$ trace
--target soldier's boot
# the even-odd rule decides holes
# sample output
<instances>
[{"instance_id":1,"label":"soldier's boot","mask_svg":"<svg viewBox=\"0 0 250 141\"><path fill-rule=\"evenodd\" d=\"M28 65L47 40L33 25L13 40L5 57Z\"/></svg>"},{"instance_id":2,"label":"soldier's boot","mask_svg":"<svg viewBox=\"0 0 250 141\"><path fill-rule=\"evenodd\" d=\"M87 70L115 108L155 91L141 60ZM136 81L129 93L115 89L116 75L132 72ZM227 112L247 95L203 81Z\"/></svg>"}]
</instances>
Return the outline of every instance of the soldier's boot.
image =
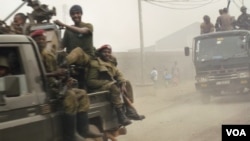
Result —
<instances>
[{"instance_id":1,"label":"soldier's boot","mask_svg":"<svg viewBox=\"0 0 250 141\"><path fill-rule=\"evenodd\" d=\"M141 120L145 119L145 116L143 115L139 115L136 110L128 105L126 105L126 115L129 119L134 120Z\"/></svg>"},{"instance_id":2,"label":"soldier's boot","mask_svg":"<svg viewBox=\"0 0 250 141\"><path fill-rule=\"evenodd\" d=\"M62 116L63 122L63 131L64 141L85 141L85 139L76 132L76 116L74 115L64 113L63 118Z\"/></svg>"},{"instance_id":3,"label":"soldier's boot","mask_svg":"<svg viewBox=\"0 0 250 141\"><path fill-rule=\"evenodd\" d=\"M86 138L96 138L104 136L104 134L102 133L96 133L90 130L89 129L89 121L87 112L81 112L77 113L77 130L79 134Z\"/></svg>"},{"instance_id":4,"label":"soldier's boot","mask_svg":"<svg viewBox=\"0 0 250 141\"><path fill-rule=\"evenodd\" d=\"M77 47L71 51L66 57L66 61L67 65L76 64L83 65L81 64L86 64L89 60L88 54L87 56L85 52L84 54L84 51L79 47Z\"/></svg>"},{"instance_id":5,"label":"soldier's boot","mask_svg":"<svg viewBox=\"0 0 250 141\"><path fill-rule=\"evenodd\" d=\"M122 108L117 108L114 110L116 110L119 123L123 125L124 126L126 126L132 123L125 114Z\"/></svg>"}]
</instances>

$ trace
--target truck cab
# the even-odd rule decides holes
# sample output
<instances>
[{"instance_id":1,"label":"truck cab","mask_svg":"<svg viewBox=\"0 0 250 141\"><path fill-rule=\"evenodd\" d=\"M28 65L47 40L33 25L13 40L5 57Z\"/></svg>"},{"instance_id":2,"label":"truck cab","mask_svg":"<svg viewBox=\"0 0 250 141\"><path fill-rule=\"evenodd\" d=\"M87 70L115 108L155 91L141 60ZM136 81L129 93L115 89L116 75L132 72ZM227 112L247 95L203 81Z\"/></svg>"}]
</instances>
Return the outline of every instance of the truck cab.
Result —
<instances>
[{"instance_id":1,"label":"truck cab","mask_svg":"<svg viewBox=\"0 0 250 141\"><path fill-rule=\"evenodd\" d=\"M219 96L229 94L228 92L236 93L239 92L243 92L250 87L250 51L250 32L246 30L233 30L229 31L210 33L201 35L194 38L193 42L192 53L193 61L195 68L196 73L195 80L196 80L195 87L201 94L203 102L209 102L211 96ZM187 46L185 49L185 55L188 56L189 54L189 49Z\"/></svg>"}]
</instances>

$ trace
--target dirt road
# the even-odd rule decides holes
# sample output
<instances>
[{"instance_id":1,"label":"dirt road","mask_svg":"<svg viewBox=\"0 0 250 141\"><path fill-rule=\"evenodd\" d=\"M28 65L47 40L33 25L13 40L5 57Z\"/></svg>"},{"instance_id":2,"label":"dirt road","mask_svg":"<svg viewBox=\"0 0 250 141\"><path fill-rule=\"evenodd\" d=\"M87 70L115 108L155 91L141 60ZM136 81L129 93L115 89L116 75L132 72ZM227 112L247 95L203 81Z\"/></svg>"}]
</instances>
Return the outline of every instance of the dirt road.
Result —
<instances>
[{"instance_id":1,"label":"dirt road","mask_svg":"<svg viewBox=\"0 0 250 141\"><path fill-rule=\"evenodd\" d=\"M202 104L198 93L196 93L193 82L185 82L179 86L170 88L158 87L154 94L137 95L135 104L139 112L146 115L146 119L142 121L134 121L133 124L127 127L128 132L127 135L118 137L118 141L221 141L221 124L250 124L250 94L238 96L230 96L213 98L210 104ZM138 93L147 93L140 89L134 89Z\"/></svg>"}]
</instances>

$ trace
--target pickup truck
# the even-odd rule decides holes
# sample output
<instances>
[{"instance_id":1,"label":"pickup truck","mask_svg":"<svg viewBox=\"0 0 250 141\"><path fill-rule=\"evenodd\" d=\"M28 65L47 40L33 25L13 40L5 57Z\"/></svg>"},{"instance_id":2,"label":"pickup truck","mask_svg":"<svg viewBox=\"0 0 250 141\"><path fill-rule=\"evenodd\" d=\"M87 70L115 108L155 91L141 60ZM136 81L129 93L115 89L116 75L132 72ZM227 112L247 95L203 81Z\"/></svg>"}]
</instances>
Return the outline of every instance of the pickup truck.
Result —
<instances>
[{"instance_id":1,"label":"pickup truck","mask_svg":"<svg viewBox=\"0 0 250 141\"><path fill-rule=\"evenodd\" d=\"M60 100L56 99L51 99L48 91L47 80L45 73L45 69L40 57L39 51L37 46L33 39L25 35L3 34L5 35L0 35L0 56L7 57L9 65L11 69L11 75L0 78L0 141L63 141L62 134L62 119L61 121L62 110L60 107ZM116 114L107 98L108 91L103 91L101 92L89 93L89 96L91 103L90 109L88 113L90 124L90 130L94 130L105 133L105 136L100 140L107 141L108 139L108 135L112 135L123 129L122 131L127 131L118 122ZM48 32L55 32L53 25L43 26L43 28ZM90 141L95 139L86 139Z\"/></svg>"}]
</instances>

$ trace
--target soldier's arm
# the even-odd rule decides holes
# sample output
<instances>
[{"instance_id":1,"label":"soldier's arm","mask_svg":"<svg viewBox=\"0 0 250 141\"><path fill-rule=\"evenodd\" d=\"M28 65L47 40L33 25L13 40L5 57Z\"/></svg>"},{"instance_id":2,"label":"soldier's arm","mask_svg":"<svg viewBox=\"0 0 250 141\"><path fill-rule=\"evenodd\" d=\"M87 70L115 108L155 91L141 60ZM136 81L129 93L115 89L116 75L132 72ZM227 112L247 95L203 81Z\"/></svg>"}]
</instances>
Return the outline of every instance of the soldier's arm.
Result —
<instances>
[{"instance_id":1,"label":"soldier's arm","mask_svg":"<svg viewBox=\"0 0 250 141\"><path fill-rule=\"evenodd\" d=\"M87 24L86 27L78 27L70 25L68 25L64 23L60 22L62 21L56 20L55 19L54 23L62 27L64 27L70 30L78 33L87 34L92 34L93 28L94 27L90 24Z\"/></svg>"},{"instance_id":2,"label":"soldier's arm","mask_svg":"<svg viewBox=\"0 0 250 141\"><path fill-rule=\"evenodd\" d=\"M203 31L204 27L203 22L200 26L200 34L203 34L204 33L204 29Z\"/></svg>"},{"instance_id":3,"label":"soldier's arm","mask_svg":"<svg viewBox=\"0 0 250 141\"><path fill-rule=\"evenodd\" d=\"M99 77L100 74L99 73L98 67L96 63L90 63L90 67L88 71L87 79L87 83L88 87L93 88L91 89L96 89L100 88L105 85L111 82L108 80L100 80Z\"/></svg>"},{"instance_id":4,"label":"soldier's arm","mask_svg":"<svg viewBox=\"0 0 250 141\"><path fill-rule=\"evenodd\" d=\"M242 19L240 15L235 23L236 26L240 27L244 26L244 22L243 24Z\"/></svg>"},{"instance_id":5,"label":"soldier's arm","mask_svg":"<svg viewBox=\"0 0 250 141\"><path fill-rule=\"evenodd\" d=\"M116 73L114 77L115 77L115 79L120 86L125 83L126 83L126 80L123 75L121 71L117 68L116 69Z\"/></svg>"},{"instance_id":6,"label":"soldier's arm","mask_svg":"<svg viewBox=\"0 0 250 141\"><path fill-rule=\"evenodd\" d=\"M55 76L65 75L66 71L66 69L64 69L60 68L56 70L54 68L56 67L52 66L55 64L52 63L53 59L50 55L46 54L42 54L43 61L45 68L46 72L46 76L50 77Z\"/></svg>"}]
</instances>

